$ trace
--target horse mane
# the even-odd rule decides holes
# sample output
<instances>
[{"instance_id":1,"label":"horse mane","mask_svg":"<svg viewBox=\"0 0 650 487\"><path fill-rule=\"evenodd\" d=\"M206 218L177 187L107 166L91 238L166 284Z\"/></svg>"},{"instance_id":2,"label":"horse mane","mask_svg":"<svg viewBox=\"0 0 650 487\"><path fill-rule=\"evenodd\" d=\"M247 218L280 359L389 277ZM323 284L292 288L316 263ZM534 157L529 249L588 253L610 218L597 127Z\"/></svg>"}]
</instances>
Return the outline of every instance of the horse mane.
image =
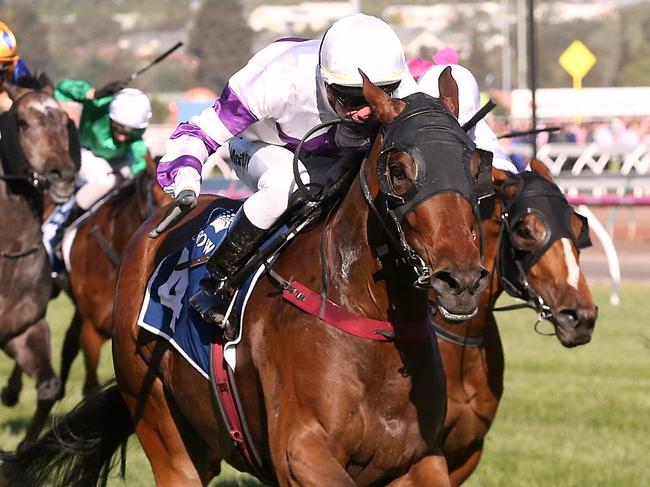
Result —
<instances>
[{"instance_id":1,"label":"horse mane","mask_svg":"<svg viewBox=\"0 0 650 487\"><path fill-rule=\"evenodd\" d=\"M16 85L20 87L25 88L36 90L43 90L46 86L51 85L51 81L47 75L43 72L32 75L32 74L21 77L16 84Z\"/></svg>"},{"instance_id":2,"label":"horse mane","mask_svg":"<svg viewBox=\"0 0 650 487\"><path fill-rule=\"evenodd\" d=\"M115 192L110 198L108 202L112 207L111 212L117 212L124 207L131 203L133 196L138 194L139 192L140 185L144 183L148 178L146 171L130 179L125 181L117 188Z\"/></svg>"}]
</instances>

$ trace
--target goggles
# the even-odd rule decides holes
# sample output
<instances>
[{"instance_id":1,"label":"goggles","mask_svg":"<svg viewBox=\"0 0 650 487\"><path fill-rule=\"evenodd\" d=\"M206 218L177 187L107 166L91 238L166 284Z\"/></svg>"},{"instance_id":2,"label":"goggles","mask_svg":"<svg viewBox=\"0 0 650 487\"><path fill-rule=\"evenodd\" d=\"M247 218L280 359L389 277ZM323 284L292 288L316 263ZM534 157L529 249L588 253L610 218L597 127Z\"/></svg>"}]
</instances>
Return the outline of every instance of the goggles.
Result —
<instances>
[{"instance_id":1,"label":"goggles","mask_svg":"<svg viewBox=\"0 0 650 487\"><path fill-rule=\"evenodd\" d=\"M111 127L114 133L125 136L127 139L132 140L138 138L142 136L146 128L136 128L128 127L111 120Z\"/></svg>"},{"instance_id":2,"label":"goggles","mask_svg":"<svg viewBox=\"0 0 650 487\"><path fill-rule=\"evenodd\" d=\"M368 105L368 103L363 95L362 87L351 87L334 84L329 84L327 87L329 91L336 101L348 110L353 110L362 108ZM378 87L390 96L398 87L401 81L398 81L393 83L381 86Z\"/></svg>"}]
</instances>

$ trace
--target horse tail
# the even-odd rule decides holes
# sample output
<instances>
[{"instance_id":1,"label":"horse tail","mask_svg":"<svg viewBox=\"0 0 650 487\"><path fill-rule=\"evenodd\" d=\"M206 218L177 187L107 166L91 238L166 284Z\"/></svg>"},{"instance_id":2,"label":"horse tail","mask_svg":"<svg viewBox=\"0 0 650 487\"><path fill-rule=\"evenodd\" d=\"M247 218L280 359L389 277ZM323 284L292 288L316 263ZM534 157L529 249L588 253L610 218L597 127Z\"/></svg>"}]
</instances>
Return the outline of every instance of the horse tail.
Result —
<instances>
[{"instance_id":1,"label":"horse tail","mask_svg":"<svg viewBox=\"0 0 650 487\"><path fill-rule=\"evenodd\" d=\"M134 425L126 405L116 385L111 385L87 397L71 411L53 424L52 430L33 443L29 443L15 452L0 452L0 484L9 486L18 485L54 485L82 487L98 485L105 486L110 472L118 463L113 460L114 454L120 449L120 474L124 479L126 454L126 443L129 437L135 430Z\"/></svg>"}]
</instances>

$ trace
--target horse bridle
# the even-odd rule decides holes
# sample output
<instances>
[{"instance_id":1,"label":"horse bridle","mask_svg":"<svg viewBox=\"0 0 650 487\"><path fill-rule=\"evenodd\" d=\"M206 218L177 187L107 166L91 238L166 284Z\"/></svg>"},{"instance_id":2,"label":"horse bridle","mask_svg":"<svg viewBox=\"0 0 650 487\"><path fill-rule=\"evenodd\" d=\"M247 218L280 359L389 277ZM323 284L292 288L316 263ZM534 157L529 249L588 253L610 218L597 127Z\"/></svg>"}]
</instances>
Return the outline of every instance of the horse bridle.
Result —
<instances>
[{"instance_id":1,"label":"horse bridle","mask_svg":"<svg viewBox=\"0 0 650 487\"><path fill-rule=\"evenodd\" d=\"M530 308L536 311L539 317L538 322L549 319L553 316L550 308L528 283L527 276L530 270L554 242L562 238L569 238L579 251L591 245L587 219L574 211L559 188L545 179L532 173L523 173L519 175L524 181L524 185L520 193L508 204L504 204L501 214L501 223L497 245L497 256L496 267L502 287L509 295L522 300L522 304L493 308L494 312L522 308ZM545 236L532 252L518 249L513 245L513 232L517 225L529 214L537 215L545 225ZM571 225L571 219L574 214L582 221L581 233L576 238Z\"/></svg>"},{"instance_id":2,"label":"horse bridle","mask_svg":"<svg viewBox=\"0 0 650 487\"><path fill-rule=\"evenodd\" d=\"M402 225L405 216L422 202L434 195L445 192L455 192L468 201L476 214L478 198L485 195L477 193L472 182L470 163L472 154L477 150L475 145L461 128L456 119L439 100L422 93L416 93L405 98L407 106L396 118L381 127L382 142L377 162L377 177L380 193L374 202L364 176L360 178L363 193L367 203L376 215L383 226L392 248L414 271L417 277L413 285L418 288L430 288L431 270L425 261L407 242ZM390 155L394 151L407 152L416 164L416 179L414 185L403 194L397 194L392 188L387 167ZM461 158L462 164L433 165L427 162L433 160L455 161ZM481 157L481 165L491 165L491 159ZM364 162L361 171L363 176L366 167ZM487 192L494 192L490 183ZM389 228L386 216L393 228Z\"/></svg>"}]
</instances>

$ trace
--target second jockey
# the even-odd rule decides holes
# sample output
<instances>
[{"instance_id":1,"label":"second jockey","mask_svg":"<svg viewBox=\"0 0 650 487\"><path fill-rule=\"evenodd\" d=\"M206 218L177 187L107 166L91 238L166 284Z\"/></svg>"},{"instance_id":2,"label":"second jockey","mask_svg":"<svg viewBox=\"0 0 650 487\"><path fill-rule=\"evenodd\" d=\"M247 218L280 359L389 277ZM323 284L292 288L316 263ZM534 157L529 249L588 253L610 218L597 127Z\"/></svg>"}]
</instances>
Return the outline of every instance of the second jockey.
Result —
<instances>
[{"instance_id":1,"label":"second jockey","mask_svg":"<svg viewBox=\"0 0 650 487\"><path fill-rule=\"evenodd\" d=\"M146 170L147 147L142 138L152 116L152 109L150 100L142 91L132 88L121 89L123 82L112 82L97 90L88 82L81 80L66 79L57 84L54 96L60 101L74 101L83 105L79 125L79 134L81 146L81 165L79 173L80 187L70 202L59 206L44 227L44 243L49 254L54 256L54 252L68 226L114 188L121 179L129 179ZM53 262L53 274L61 273L60 263Z\"/></svg>"},{"instance_id":2,"label":"second jockey","mask_svg":"<svg viewBox=\"0 0 650 487\"><path fill-rule=\"evenodd\" d=\"M222 242L207 262L207 275L202 281L202 289L189 300L206 321L222 325L226 296L230 294L229 282L234 273L244 264L273 225L287 209L290 196L296 189L292 168L293 151L307 131L319 124L344 117L359 122L356 126L342 125L316 131L302 146L308 155L336 156L340 149L364 147L370 143L364 125L372 115L362 94L362 81L359 68L377 85L390 95L404 97L416 91L417 86L407 67L401 43L394 31L380 19L362 13L338 20L325 33L322 40L283 39L263 48L239 71L232 76L214 105L189 121L180 124L167 143L167 151L158 166L158 181L165 190L175 196L188 189L199 195L202 163L221 146L228 144L232 165L238 177L255 191L242 205ZM300 171L302 181L308 183L310 177L301 160Z\"/></svg>"}]
</instances>

